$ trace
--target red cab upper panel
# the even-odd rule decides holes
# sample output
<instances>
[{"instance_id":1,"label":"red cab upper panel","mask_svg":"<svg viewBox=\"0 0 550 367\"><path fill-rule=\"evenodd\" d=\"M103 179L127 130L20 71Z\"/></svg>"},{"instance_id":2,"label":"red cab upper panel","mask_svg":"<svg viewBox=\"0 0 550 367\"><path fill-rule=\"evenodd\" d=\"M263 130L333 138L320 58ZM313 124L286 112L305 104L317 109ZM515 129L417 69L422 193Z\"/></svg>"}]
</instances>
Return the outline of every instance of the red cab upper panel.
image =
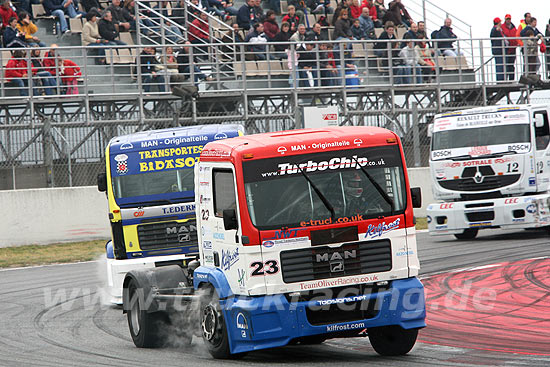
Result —
<instances>
[{"instance_id":1,"label":"red cab upper panel","mask_svg":"<svg viewBox=\"0 0 550 367\"><path fill-rule=\"evenodd\" d=\"M200 158L203 161L210 161L229 160L234 163L246 159L256 159L269 158L284 155L294 155L324 151L348 149L394 144L398 144L399 138L392 131L377 127L345 126L343 127L328 127L321 129L304 129L244 136L217 141L208 143L202 151Z\"/></svg>"}]
</instances>

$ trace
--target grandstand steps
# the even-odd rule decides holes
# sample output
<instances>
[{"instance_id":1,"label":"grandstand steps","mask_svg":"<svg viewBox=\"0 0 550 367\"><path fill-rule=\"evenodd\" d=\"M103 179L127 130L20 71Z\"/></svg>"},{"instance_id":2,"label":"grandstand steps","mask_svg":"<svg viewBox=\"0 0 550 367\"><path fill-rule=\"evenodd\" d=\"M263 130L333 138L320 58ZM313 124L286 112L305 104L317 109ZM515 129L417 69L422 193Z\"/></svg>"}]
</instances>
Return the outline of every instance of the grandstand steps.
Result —
<instances>
[{"instance_id":1,"label":"grandstand steps","mask_svg":"<svg viewBox=\"0 0 550 367\"><path fill-rule=\"evenodd\" d=\"M91 84L95 84L93 88L93 93L109 94L113 89L112 85L100 85L102 79L106 79L104 75L112 75L113 84L122 85L127 85L130 92L137 92L137 86L134 80L131 78L129 65L116 65L112 67L109 65L95 65L94 61L92 57L87 57L86 71L84 66L82 49L76 48L66 48L60 51L62 57L72 60L80 66L83 77L88 78ZM37 37L48 46L54 43L61 47L81 46L81 34L77 33L61 36L53 33L53 20L49 19L36 19L38 28ZM80 93L86 93L81 87Z\"/></svg>"}]
</instances>

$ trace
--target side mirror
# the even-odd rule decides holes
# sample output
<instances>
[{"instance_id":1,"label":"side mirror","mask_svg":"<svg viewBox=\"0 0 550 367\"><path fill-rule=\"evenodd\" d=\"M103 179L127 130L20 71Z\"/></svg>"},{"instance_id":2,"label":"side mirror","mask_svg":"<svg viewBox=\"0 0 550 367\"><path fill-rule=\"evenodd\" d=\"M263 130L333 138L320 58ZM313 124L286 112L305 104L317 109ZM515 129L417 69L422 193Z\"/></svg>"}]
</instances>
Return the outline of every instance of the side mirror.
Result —
<instances>
[{"instance_id":1,"label":"side mirror","mask_svg":"<svg viewBox=\"0 0 550 367\"><path fill-rule=\"evenodd\" d=\"M537 114L534 116L535 120L535 126L536 128L540 128L544 127L544 116L541 114Z\"/></svg>"},{"instance_id":2,"label":"side mirror","mask_svg":"<svg viewBox=\"0 0 550 367\"><path fill-rule=\"evenodd\" d=\"M103 192L105 192L107 189L107 178L106 173L99 173L97 176L97 183L98 191Z\"/></svg>"},{"instance_id":3,"label":"side mirror","mask_svg":"<svg viewBox=\"0 0 550 367\"><path fill-rule=\"evenodd\" d=\"M433 134L434 123L430 123L427 128L427 136L431 138Z\"/></svg>"},{"instance_id":4,"label":"side mirror","mask_svg":"<svg viewBox=\"0 0 550 367\"><path fill-rule=\"evenodd\" d=\"M225 231L226 230L238 229L238 226L235 209L226 209L224 210L223 211L223 219Z\"/></svg>"},{"instance_id":5,"label":"side mirror","mask_svg":"<svg viewBox=\"0 0 550 367\"><path fill-rule=\"evenodd\" d=\"M415 187L410 189L412 202L413 208L421 208L422 204L421 189L420 187Z\"/></svg>"}]
</instances>

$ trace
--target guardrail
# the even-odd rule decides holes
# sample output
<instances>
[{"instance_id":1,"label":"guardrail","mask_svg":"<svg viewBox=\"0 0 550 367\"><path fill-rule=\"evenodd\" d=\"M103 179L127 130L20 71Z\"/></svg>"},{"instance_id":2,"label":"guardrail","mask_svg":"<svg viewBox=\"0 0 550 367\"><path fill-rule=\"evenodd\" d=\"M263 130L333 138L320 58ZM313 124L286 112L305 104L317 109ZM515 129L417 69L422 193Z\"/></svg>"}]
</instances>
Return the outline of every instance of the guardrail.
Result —
<instances>
[{"instance_id":1,"label":"guardrail","mask_svg":"<svg viewBox=\"0 0 550 367\"><path fill-rule=\"evenodd\" d=\"M527 48L505 57L493 56L490 39L458 39L455 44L458 56L442 56L439 49L434 49L433 65L408 65L403 53L399 54L400 41L388 42L386 49L375 50L376 41L331 41L309 42L308 52L301 43L271 43L263 44L241 43L213 43L205 45L157 45L152 55L144 55L146 46L58 47L53 67L32 66L33 56L30 49L20 49L23 55L10 61L5 51L1 54L2 76L0 83L0 96L4 99L38 98L45 99L62 95L68 99L75 96L113 96L169 94L172 87L197 85L201 94L205 96L228 93L289 91L323 93L345 88L352 90L363 87L389 89L399 86L412 86L411 92L427 88L467 88L492 86L502 84L516 84L523 73L546 75L549 71L544 55L529 55ZM78 50L78 56L72 56L72 60L80 70L74 75L70 75L74 68L62 64L64 50ZM464 42L476 44L476 56L473 63L460 53ZM101 47L106 51L106 65L95 64L103 57L96 53ZM18 64L16 72L21 72L21 77L13 78L13 64ZM49 49L32 49L44 55ZM67 85L76 81L74 88Z\"/></svg>"}]
</instances>

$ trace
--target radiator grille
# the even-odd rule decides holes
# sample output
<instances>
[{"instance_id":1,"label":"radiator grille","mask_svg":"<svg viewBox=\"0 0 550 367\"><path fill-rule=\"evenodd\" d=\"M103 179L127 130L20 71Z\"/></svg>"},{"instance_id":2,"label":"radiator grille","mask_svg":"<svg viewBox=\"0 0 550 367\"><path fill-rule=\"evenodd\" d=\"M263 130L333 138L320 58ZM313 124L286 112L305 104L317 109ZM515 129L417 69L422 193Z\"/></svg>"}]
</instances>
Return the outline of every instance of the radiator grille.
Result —
<instances>
[{"instance_id":1,"label":"radiator grille","mask_svg":"<svg viewBox=\"0 0 550 367\"><path fill-rule=\"evenodd\" d=\"M445 189L459 191L480 191L496 189L510 185L516 182L520 179L521 175L517 174L517 175L486 176L483 176L482 182L476 183L474 178L463 178L451 180L446 180L438 181L438 184Z\"/></svg>"},{"instance_id":2,"label":"radiator grille","mask_svg":"<svg viewBox=\"0 0 550 367\"><path fill-rule=\"evenodd\" d=\"M159 249L181 247L185 248L185 252L198 252L198 246L196 224L196 220L193 219L186 222L179 222L173 221L157 223L144 224L138 225L138 237L141 250Z\"/></svg>"},{"instance_id":3,"label":"radiator grille","mask_svg":"<svg viewBox=\"0 0 550 367\"><path fill-rule=\"evenodd\" d=\"M281 264L283 279L285 283L290 283L338 277L372 273L387 271L391 270L392 264L391 242L387 240L361 242L345 244L336 248L332 248L327 246L285 251L281 252Z\"/></svg>"}]
</instances>

